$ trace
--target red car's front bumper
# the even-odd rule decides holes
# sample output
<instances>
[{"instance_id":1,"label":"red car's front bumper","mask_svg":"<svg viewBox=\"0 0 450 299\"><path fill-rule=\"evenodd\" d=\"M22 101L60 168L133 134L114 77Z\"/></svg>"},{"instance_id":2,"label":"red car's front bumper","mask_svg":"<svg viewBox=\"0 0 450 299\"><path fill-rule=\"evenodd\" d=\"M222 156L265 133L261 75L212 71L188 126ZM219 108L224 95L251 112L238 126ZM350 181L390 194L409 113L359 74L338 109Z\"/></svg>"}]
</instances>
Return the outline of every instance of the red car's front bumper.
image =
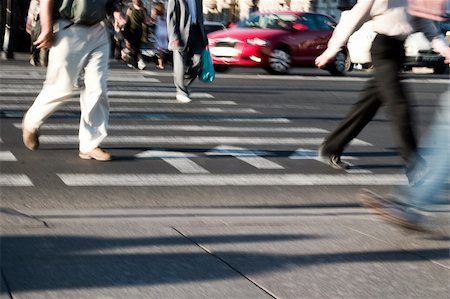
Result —
<instances>
[{"instance_id":1,"label":"red car's front bumper","mask_svg":"<svg viewBox=\"0 0 450 299\"><path fill-rule=\"evenodd\" d=\"M219 43L216 45L210 45L209 48L212 56L213 64L221 65L240 66L248 66L263 67L268 66L269 61L270 49L266 47L259 46L246 44L241 42L242 43L235 43L230 46L224 45Z\"/></svg>"}]
</instances>

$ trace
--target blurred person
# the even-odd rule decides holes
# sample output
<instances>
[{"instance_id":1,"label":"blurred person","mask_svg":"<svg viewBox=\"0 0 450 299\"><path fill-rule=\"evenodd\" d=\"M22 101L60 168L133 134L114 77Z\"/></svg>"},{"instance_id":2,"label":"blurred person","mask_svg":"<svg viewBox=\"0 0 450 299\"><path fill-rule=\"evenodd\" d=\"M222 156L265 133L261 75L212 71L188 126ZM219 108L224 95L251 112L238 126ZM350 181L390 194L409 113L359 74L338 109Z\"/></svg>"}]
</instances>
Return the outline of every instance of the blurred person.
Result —
<instances>
[{"instance_id":1,"label":"blurred person","mask_svg":"<svg viewBox=\"0 0 450 299\"><path fill-rule=\"evenodd\" d=\"M30 64L34 66L47 66L48 56L48 49L39 49L33 44L39 36L41 29L39 18L39 0L31 0L29 6L26 24L26 32L30 35L32 44L30 51Z\"/></svg>"},{"instance_id":2,"label":"blurred person","mask_svg":"<svg viewBox=\"0 0 450 299\"><path fill-rule=\"evenodd\" d=\"M32 105L25 114L22 122L23 138L24 145L31 150L36 150L39 146L39 128L50 115L60 106L70 99L79 84L79 79L82 75L85 80L80 89L80 99L81 115L79 131L79 158L84 159L93 159L101 161L108 161L112 159L111 154L100 148L99 144L107 135L107 127L109 116L109 105L107 95L107 78L110 47L110 40L108 35L105 21L100 21L90 24L79 24L63 16L59 11L63 1L51 0L40 0L40 18L42 30L34 45L39 49L50 49L49 56L49 62L44 86ZM113 1L105 1L104 11L97 11L98 15L106 14L111 12L124 25L125 20L115 6Z\"/></svg>"},{"instance_id":3,"label":"blurred person","mask_svg":"<svg viewBox=\"0 0 450 299\"><path fill-rule=\"evenodd\" d=\"M141 59L141 55L140 51L143 38L143 35L146 39L147 33L147 28L146 26L150 24L150 18L143 4L142 0L132 0L132 2L129 6L126 13L127 19L124 30L124 38L128 41L130 53L130 59L129 63L133 68L138 68L138 63Z\"/></svg>"},{"instance_id":4,"label":"blurred person","mask_svg":"<svg viewBox=\"0 0 450 299\"><path fill-rule=\"evenodd\" d=\"M346 44L351 34L356 31L367 21L372 20L374 30L377 34L372 44L371 50L372 62L374 69L372 76L362 93L361 99L356 103L338 127L326 137L319 149L319 159L336 169L348 169L348 164L341 161L341 156L346 145L359 134L375 115L381 105L386 105L387 110L393 122L399 145L400 154L405 163L406 173L410 184L416 184L420 182L426 168L424 160L417 153L417 144L412 125L413 121L410 110L409 100L399 78L405 58L404 42L407 36L415 31L422 31L431 42L434 50L444 56L446 64L450 62L450 49L446 41L439 33L433 21L408 14L407 9L408 0L358 0L354 7L345 13L336 27L325 52L315 59L316 66L320 68L326 68L334 59L336 55ZM437 2L442 2L442 0L431 0Z\"/></svg>"},{"instance_id":5,"label":"blurred person","mask_svg":"<svg viewBox=\"0 0 450 299\"><path fill-rule=\"evenodd\" d=\"M442 203L449 204L449 195L450 159L449 149L450 139L450 89L441 98L441 104L439 109L423 143L420 152L426 159L429 170L424 178L423 183L417 186L406 186L397 188L392 195L385 198L374 193L368 190L363 190L358 196L363 206L373 211L387 221L406 228L416 230L425 230L429 223L427 213L431 207Z\"/></svg>"},{"instance_id":6,"label":"blurred person","mask_svg":"<svg viewBox=\"0 0 450 299\"><path fill-rule=\"evenodd\" d=\"M114 51L113 55L116 60L122 60L122 51L125 47L125 40L123 34L124 27L122 23L121 25L118 20L114 18L113 17L112 24L114 31L113 37L114 41L114 48L113 46ZM124 2L123 0L119 0L117 4L117 6L122 14L125 15L128 8L128 7Z\"/></svg>"},{"instance_id":7,"label":"blurred person","mask_svg":"<svg viewBox=\"0 0 450 299\"><path fill-rule=\"evenodd\" d=\"M152 20L155 25L155 44L157 51L157 69L165 69L165 64L167 60L168 50L168 36L166 14L164 4L161 2L159 2L154 5L151 16Z\"/></svg>"},{"instance_id":8,"label":"blurred person","mask_svg":"<svg viewBox=\"0 0 450 299\"><path fill-rule=\"evenodd\" d=\"M169 0L167 12L167 24L169 39L169 50L173 50L173 60L174 82L176 89L176 99L178 103L187 103L191 102L189 87L198 75L201 69L201 52L207 46L208 42L203 22L204 22L202 8L202 0Z\"/></svg>"}]
</instances>

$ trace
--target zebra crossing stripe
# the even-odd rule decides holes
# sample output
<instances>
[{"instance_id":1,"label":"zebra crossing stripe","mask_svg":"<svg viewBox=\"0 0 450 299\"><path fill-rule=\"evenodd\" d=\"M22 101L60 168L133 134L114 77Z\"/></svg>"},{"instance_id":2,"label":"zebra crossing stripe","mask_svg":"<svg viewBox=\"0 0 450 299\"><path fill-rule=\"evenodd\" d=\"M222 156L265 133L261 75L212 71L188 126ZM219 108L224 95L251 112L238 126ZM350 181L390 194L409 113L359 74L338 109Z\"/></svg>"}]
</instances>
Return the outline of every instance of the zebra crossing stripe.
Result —
<instances>
[{"instance_id":1,"label":"zebra crossing stripe","mask_svg":"<svg viewBox=\"0 0 450 299\"><path fill-rule=\"evenodd\" d=\"M0 151L0 161L4 162L9 161L17 161L16 157L9 151Z\"/></svg>"},{"instance_id":2,"label":"zebra crossing stripe","mask_svg":"<svg viewBox=\"0 0 450 299\"><path fill-rule=\"evenodd\" d=\"M169 164L178 170L182 173L208 173L210 172L199 165L189 159L189 158L193 158L197 157L196 155L189 153L170 151L149 150L142 152L134 156L141 159L150 158L157 158L162 160Z\"/></svg>"},{"instance_id":3,"label":"zebra crossing stripe","mask_svg":"<svg viewBox=\"0 0 450 299\"><path fill-rule=\"evenodd\" d=\"M29 178L25 175L11 174L0 174L0 186L5 187L22 187L33 186L33 184Z\"/></svg>"},{"instance_id":4,"label":"zebra crossing stripe","mask_svg":"<svg viewBox=\"0 0 450 299\"><path fill-rule=\"evenodd\" d=\"M150 105L155 104L175 104L175 99L171 99L165 98L166 99L154 98L130 98L109 98L109 102L112 103L135 104L135 103L148 104ZM28 103L30 106L35 99L34 96L25 96L18 97L8 96L8 97L4 96L0 98L0 102L5 102L12 101L18 103ZM197 104L197 103L205 105L218 105L233 106L238 104L234 101L224 100L201 100L199 101L195 101L191 104ZM78 103L79 99L77 95L67 101L69 103Z\"/></svg>"},{"instance_id":5,"label":"zebra crossing stripe","mask_svg":"<svg viewBox=\"0 0 450 299\"><path fill-rule=\"evenodd\" d=\"M110 91L108 92L108 96L113 97L126 97L143 96L148 97L167 98L171 98L175 99L176 93L175 91L162 92L154 91L132 91L126 90L128 91ZM193 93L189 96L194 99L203 98L213 98L215 97L208 93Z\"/></svg>"},{"instance_id":6,"label":"zebra crossing stripe","mask_svg":"<svg viewBox=\"0 0 450 299\"><path fill-rule=\"evenodd\" d=\"M376 186L405 185L408 183L405 175L395 174L385 174L381 175L371 174L318 175L308 174L249 174L245 175L235 174L225 175L203 174L95 174L81 173L77 174L61 173L57 176L68 186L136 186L140 187L153 186L365 186Z\"/></svg>"},{"instance_id":7,"label":"zebra crossing stripe","mask_svg":"<svg viewBox=\"0 0 450 299\"><path fill-rule=\"evenodd\" d=\"M139 131L143 130L166 131L180 131L203 132L263 132L286 133L329 133L325 129L309 127L247 127L225 126L217 126L185 125L150 125L144 124L142 125L109 125L107 130L126 130ZM77 130L80 126L77 124L44 124L40 129L53 130ZM21 129L21 123L15 123L14 126L19 129ZM295 160L295 157L291 158Z\"/></svg>"},{"instance_id":8,"label":"zebra crossing stripe","mask_svg":"<svg viewBox=\"0 0 450 299\"><path fill-rule=\"evenodd\" d=\"M284 167L274 162L259 156L253 151L243 148L224 145L220 145L213 149L206 152L206 155L212 155L216 156L229 155L234 157L241 161L245 162L245 163L249 164L258 169L284 169Z\"/></svg>"},{"instance_id":9,"label":"zebra crossing stripe","mask_svg":"<svg viewBox=\"0 0 450 299\"><path fill-rule=\"evenodd\" d=\"M238 114L242 113L247 114L257 114L262 113L250 108L197 108L190 108L156 107L139 107L139 112L143 113L147 112L156 113L184 113L219 113ZM31 105L19 104L0 104L0 109L5 110L27 110ZM134 112L138 108L132 107L120 107L114 106L110 108L110 112ZM76 112L80 111L80 107L76 105L71 106L67 105L63 107L62 106L61 111L69 111Z\"/></svg>"},{"instance_id":10,"label":"zebra crossing stripe","mask_svg":"<svg viewBox=\"0 0 450 299\"><path fill-rule=\"evenodd\" d=\"M248 145L309 145L318 146L323 142L323 138L287 138L243 137L206 136L110 136L105 139L105 144L126 144L130 143L145 144L190 144L194 145L215 144L222 144L239 145L243 144ZM41 143L50 144L69 144L78 143L78 136L56 135L43 135L39 137ZM358 139L351 141L351 145L360 146L373 146L369 143Z\"/></svg>"},{"instance_id":11,"label":"zebra crossing stripe","mask_svg":"<svg viewBox=\"0 0 450 299\"><path fill-rule=\"evenodd\" d=\"M160 92L154 91L136 91L129 90L125 91L108 91L108 97L128 97L132 98L134 97L157 98L171 98L175 99L176 93L175 91ZM0 92L1 95L6 96L14 96L27 95L31 94L34 95L38 95L40 88L19 89L6 87L3 87ZM211 99L215 97L208 93L194 93L189 96L194 99ZM78 92L74 90L74 95L78 95Z\"/></svg>"},{"instance_id":12,"label":"zebra crossing stripe","mask_svg":"<svg viewBox=\"0 0 450 299\"><path fill-rule=\"evenodd\" d=\"M110 115L110 119L124 119L141 120L143 119L147 121L163 121L167 122L172 121L176 122L183 121L194 121L217 122L254 123L260 123L281 124L292 123L289 119L281 117L266 117L262 116L242 117L231 117L216 115L189 115L191 116L169 114L137 113L115 112ZM58 111L53 114L53 117L75 118L79 120L79 112L68 112ZM14 118L19 118L23 117L23 112L17 111L3 111L2 113L3 117Z\"/></svg>"}]
</instances>

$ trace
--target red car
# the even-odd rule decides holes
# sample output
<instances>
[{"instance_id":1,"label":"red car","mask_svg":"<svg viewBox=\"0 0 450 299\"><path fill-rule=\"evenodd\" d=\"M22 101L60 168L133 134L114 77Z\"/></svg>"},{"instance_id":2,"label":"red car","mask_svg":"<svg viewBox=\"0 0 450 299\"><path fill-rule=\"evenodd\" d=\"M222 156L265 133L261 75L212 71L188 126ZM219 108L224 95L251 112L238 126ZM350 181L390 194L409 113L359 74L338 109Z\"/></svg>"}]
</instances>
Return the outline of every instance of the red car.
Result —
<instances>
[{"instance_id":1,"label":"red car","mask_svg":"<svg viewBox=\"0 0 450 299\"><path fill-rule=\"evenodd\" d=\"M262 67L270 73L279 74L287 73L292 66L313 66L316 57L324 51L336 25L336 21L332 18L325 15L313 13L284 11L273 13L254 13L247 19L238 23L229 29L217 31L208 34L209 46L213 62L217 71L224 71L233 66L241 66ZM327 69L333 74L340 75L345 73L347 56L345 50L337 56L335 63Z\"/></svg>"}]
</instances>

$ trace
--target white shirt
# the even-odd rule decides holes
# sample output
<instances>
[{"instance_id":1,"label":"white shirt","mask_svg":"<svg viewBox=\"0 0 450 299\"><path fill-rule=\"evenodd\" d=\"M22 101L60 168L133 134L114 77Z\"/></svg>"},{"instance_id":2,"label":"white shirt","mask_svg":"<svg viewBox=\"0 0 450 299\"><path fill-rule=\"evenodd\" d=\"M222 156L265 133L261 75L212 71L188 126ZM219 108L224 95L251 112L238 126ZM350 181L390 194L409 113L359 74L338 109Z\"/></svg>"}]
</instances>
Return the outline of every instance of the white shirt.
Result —
<instances>
[{"instance_id":1,"label":"white shirt","mask_svg":"<svg viewBox=\"0 0 450 299\"><path fill-rule=\"evenodd\" d=\"M191 17L191 24L197 24L197 13L196 0L187 0L187 5L188 3L189 10Z\"/></svg>"},{"instance_id":2,"label":"white shirt","mask_svg":"<svg viewBox=\"0 0 450 299\"><path fill-rule=\"evenodd\" d=\"M434 50L439 53L445 49L448 45L444 38L440 36L436 26L429 20L419 18L410 16L407 12L407 0L358 0L357 4L349 11L344 13L338 25L335 29L333 35L328 44L329 51L337 52L347 43L348 39L352 33L360 28L365 21L372 20L373 26L373 31L380 34L397 37L404 40L410 34L416 31L422 31L432 43Z\"/></svg>"}]
</instances>

